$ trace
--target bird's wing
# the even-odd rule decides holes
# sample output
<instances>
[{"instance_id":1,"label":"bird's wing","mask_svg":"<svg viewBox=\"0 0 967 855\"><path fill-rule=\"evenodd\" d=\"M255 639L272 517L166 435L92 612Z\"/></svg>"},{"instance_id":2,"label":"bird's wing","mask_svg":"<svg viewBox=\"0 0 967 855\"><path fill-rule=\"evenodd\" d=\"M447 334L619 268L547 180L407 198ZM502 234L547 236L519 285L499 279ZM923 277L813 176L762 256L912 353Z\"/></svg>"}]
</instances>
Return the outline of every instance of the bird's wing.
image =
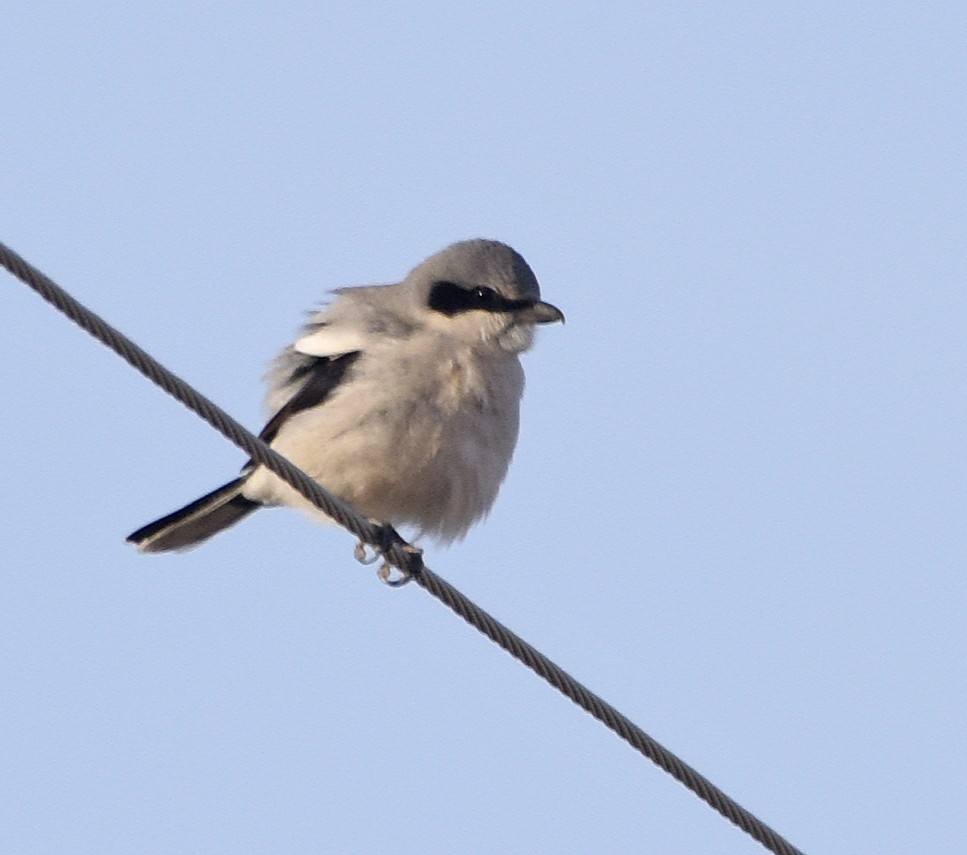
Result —
<instances>
[{"instance_id":1,"label":"bird's wing","mask_svg":"<svg viewBox=\"0 0 967 855\"><path fill-rule=\"evenodd\" d=\"M359 349L334 356L310 356L303 354L294 363L287 385L295 387L295 392L268 421L260 434L260 438L270 444L285 422L297 413L323 403L340 383L346 372L360 354Z\"/></svg>"},{"instance_id":2,"label":"bird's wing","mask_svg":"<svg viewBox=\"0 0 967 855\"><path fill-rule=\"evenodd\" d=\"M269 384L268 402L271 415L260 436L264 441L271 442L287 420L297 413L323 403L344 379L347 370L376 339L404 335L409 327L393 312L381 309L380 298L385 301L388 289L384 286L340 289L334 302L312 317L295 343L277 357L267 377Z\"/></svg>"}]
</instances>

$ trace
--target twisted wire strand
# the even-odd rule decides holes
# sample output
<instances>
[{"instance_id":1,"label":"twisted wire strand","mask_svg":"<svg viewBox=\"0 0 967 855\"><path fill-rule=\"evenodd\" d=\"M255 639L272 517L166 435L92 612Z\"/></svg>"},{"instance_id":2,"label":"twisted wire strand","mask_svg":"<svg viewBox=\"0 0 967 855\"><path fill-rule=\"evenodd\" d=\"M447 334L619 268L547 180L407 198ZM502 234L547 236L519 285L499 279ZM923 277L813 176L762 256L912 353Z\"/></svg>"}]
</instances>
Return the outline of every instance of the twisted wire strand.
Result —
<instances>
[{"instance_id":1,"label":"twisted wire strand","mask_svg":"<svg viewBox=\"0 0 967 855\"><path fill-rule=\"evenodd\" d=\"M620 737L775 855L804 855L797 848L618 711L424 565L420 551L386 528L365 518L255 436L232 417L154 359L149 354L78 301L7 246L0 241L0 264L43 298L145 376L220 432L223 436L273 472L357 538L380 550L386 560L474 627Z\"/></svg>"}]
</instances>

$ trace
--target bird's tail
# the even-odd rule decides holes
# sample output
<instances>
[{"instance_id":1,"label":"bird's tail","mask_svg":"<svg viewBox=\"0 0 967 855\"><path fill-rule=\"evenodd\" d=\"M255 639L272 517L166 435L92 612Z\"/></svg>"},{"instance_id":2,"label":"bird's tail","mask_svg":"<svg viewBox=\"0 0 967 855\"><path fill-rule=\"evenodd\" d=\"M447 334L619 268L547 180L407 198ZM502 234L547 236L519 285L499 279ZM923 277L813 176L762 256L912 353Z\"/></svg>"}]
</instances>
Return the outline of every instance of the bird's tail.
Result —
<instances>
[{"instance_id":1,"label":"bird's tail","mask_svg":"<svg viewBox=\"0 0 967 855\"><path fill-rule=\"evenodd\" d=\"M260 507L260 503L247 498L240 493L246 478L242 477L228 483L182 508L137 530L126 538L127 542L134 543L141 552L160 552L185 549L194 546L238 521Z\"/></svg>"}]
</instances>

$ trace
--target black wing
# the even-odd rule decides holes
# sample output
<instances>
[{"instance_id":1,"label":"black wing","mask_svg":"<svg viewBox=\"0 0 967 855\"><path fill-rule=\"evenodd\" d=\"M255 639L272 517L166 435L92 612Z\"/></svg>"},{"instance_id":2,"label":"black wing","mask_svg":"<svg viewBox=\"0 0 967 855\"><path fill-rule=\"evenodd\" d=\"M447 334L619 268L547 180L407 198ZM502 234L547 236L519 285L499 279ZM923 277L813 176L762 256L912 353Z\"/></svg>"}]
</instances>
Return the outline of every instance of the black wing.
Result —
<instances>
[{"instance_id":1,"label":"black wing","mask_svg":"<svg viewBox=\"0 0 967 855\"><path fill-rule=\"evenodd\" d=\"M361 351L354 351L335 357L309 357L292 371L290 382L303 381L300 388L268 422L258 436L267 443L271 443L285 422L294 415L299 412L322 403L341 382L346 372L359 356Z\"/></svg>"}]
</instances>

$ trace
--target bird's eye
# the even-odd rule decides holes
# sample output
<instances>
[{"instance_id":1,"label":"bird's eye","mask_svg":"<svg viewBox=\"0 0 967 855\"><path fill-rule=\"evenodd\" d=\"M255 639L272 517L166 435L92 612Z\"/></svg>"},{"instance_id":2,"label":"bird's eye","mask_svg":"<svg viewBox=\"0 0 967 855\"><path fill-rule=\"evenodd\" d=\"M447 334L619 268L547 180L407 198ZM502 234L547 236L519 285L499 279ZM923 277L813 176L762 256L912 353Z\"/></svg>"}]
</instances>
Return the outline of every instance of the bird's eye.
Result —
<instances>
[{"instance_id":1,"label":"bird's eye","mask_svg":"<svg viewBox=\"0 0 967 855\"><path fill-rule=\"evenodd\" d=\"M478 302L482 306L490 306L495 304L497 296L496 292L489 288L478 286L473 292Z\"/></svg>"}]
</instances>

